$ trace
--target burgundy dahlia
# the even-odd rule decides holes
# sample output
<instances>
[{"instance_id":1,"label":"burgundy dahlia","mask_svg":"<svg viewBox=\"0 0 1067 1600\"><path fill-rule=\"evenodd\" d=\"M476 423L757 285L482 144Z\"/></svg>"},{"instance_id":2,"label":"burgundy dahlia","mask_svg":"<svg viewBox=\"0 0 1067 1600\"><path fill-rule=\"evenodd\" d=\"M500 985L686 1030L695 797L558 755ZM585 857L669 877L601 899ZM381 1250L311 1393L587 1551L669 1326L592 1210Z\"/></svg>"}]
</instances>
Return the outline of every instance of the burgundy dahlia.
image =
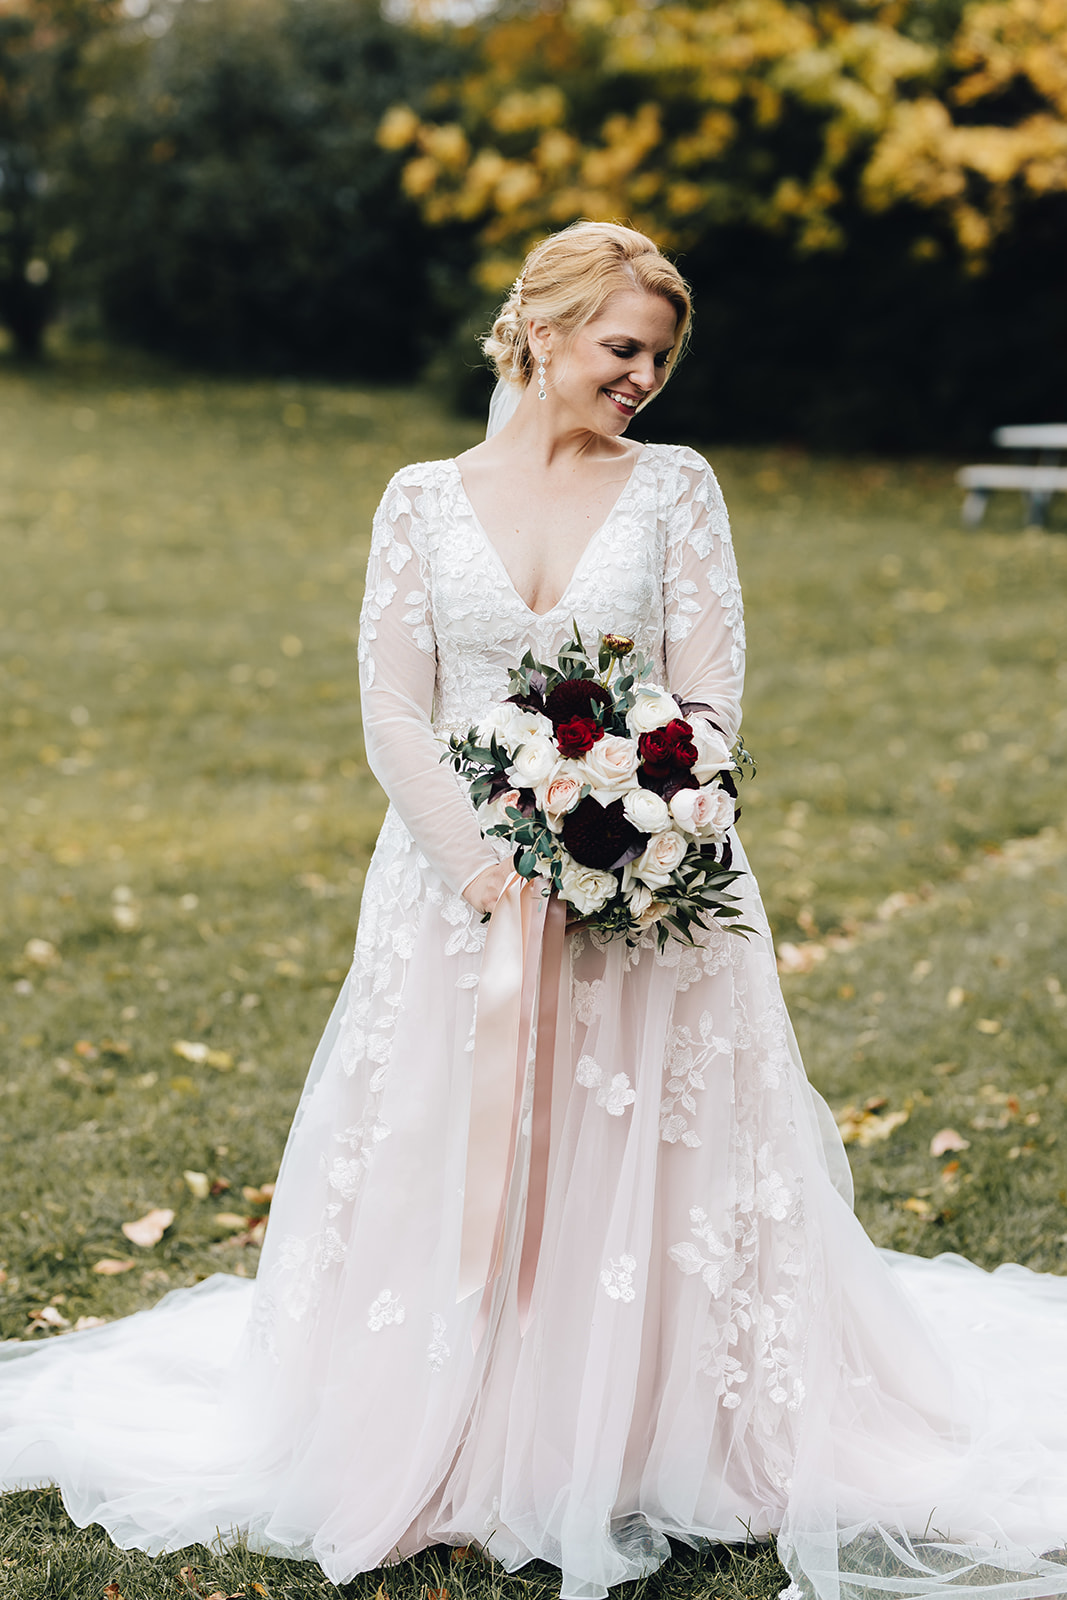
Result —
<instances>
[{"instance_id":1,"label":"burgundy dahlia","mask_svg":"<svg viewBox=\"0 0 1067 1600\"><path fill-rule=\"evenodd\" d=\"M562 680L546 697L544 709L556 727L576 717L587 719L595 715L597 705L609 711L613 705L611 693L593 679Z\"/></svg>"},{"instance_id":2,"label":"burgundy dahlia","mask_svg":"<svg viewBox=\"0 0 1067 1600\"><path fill-rule=\"evenodd\" d=\"M621 799L603 808L593 796L587 796L565 817L562 828L562 839L565 847L580 865L608 871L630 850L641 853L647 838L626 819Z\"/></svg>"},{"instance_id":3,"label":"burgundy dahlia","mask_svg":"<svg viewBox=\"0 0 1067 1600\"><path fill-rule=\"evenodd\" d=\"M603 735L603 729L590 717L575 717L558 724L555 729L557 746L564 758L575 758L585 754Z\"/></svg>"}]
</instances>

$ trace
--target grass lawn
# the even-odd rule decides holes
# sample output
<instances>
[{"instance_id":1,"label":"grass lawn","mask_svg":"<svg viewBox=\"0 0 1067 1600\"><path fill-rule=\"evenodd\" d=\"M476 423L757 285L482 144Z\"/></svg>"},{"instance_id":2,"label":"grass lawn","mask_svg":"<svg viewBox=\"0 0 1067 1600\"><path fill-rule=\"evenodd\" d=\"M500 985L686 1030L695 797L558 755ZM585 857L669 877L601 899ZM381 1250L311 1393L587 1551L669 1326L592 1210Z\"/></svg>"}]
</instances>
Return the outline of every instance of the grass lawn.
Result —
<instances>
[{"instance_id":1,"label":"grass lawn","mask_svg":"<svg viewBox=\"0 0 1067 1600\"><path fill-rule=\"evenodd\" d=\"M349 960L362 877L384 805L362 762L353 644L371 514L388 475L403 462L456 453L478 435L418 391L192 381L136 365L101 368L86 361L31 376L0 366L0 1337L54 1338L83 1318L119 1316L214 1271L254 1273L261 1216L308 1060ZM850 1132L859 1216L880 1244L1067 1271L1067 944L1067 637L1063 628L1067 537L1018 529L1019 505L1005 498L981 532L963 534L949 465L820 460L786 450L719 451L697 439L718 469L732 510L750 620L746 739L761 761L741 826L782 950L786 990L811 1076ZM193 1563L199 1590L305 1600L335 1592L313 1568L236 1553L148 1558L116 1552L98 1531L76 1532L46 1491L0 1503L0 1597L87 1600L115 1580L126 1600L180 1593L179 1568ZM387 1574L389 1600L552 1594L548 1568L508 1580L474 1559L450 1565L433 1552ZM711 1599L774 1594L781 1575L768 1553L748 1559L685 1556L644 1588ZM176 1215L156 1246L134 1246L121 1227L157 1207ZM933 1135L949 1127L967 1147L930 1155ZM371 1600L381 1573L344 1590Z\"/></svg>"}]
</instances>

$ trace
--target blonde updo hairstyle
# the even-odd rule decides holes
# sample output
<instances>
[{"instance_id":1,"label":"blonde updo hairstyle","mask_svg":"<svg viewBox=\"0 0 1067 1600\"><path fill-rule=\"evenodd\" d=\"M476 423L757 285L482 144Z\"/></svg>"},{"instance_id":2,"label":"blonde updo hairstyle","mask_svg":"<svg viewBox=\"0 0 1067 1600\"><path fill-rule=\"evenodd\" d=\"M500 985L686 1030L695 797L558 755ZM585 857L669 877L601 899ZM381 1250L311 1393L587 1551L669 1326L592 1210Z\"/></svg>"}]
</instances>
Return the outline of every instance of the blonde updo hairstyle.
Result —
<instances>
[{"instance_id":1,"label":"blonde updo hairstyle","mask_svg":"<svg viewBox=\"0 0 1067 1600\"><path fill-rule=\"evenodd\" d=\"M520 386L530 383L536 364L528 342L529 320L548 320L566 337L598 316L609 299L619 291L642 290L665 299L677 313L677 332L668 364L668 377L678 362L685 345L691 317L691 292L681 275L647 236L617 223L580 222L545 239L533 249L481 346L489 363L504 382Z\"/></svg>"}]
</instances>

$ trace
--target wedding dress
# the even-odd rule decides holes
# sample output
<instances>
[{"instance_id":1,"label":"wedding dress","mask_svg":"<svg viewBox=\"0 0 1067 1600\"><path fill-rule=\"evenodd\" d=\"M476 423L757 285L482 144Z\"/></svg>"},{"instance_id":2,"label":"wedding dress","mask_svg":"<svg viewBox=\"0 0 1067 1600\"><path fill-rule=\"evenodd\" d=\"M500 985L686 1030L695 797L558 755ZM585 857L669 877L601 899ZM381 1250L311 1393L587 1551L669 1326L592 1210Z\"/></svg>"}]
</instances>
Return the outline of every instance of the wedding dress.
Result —
<instances>
[{"instance_id":1,"label":"wedding dress","mask_svg":"<svg viewBox=\"0 0 1067 1600\"><path fill-rule=\"evenodd\" d=\"M1067 1569L1054 1555L1067 1536L1067 1283L1009 1266L990 1276L958 1258L910 1259L874 1249L850 1211L848 1169L829 1113L805 1080L779 987L769 932L752 876L740 878L749 939L713 927L690 948L569 938L560 982L547 1199L529 1322L520 1327L516 1288L530 1132L523 1123L507 1203L501 1268L480 1330L478 1296L456 1299L474 1031L485 927L460 892L496 856L440 750L443 737L467 727L506 693L508 668L527 650L550 657L572 628L630 634L679 696L712 705L731 736L739 726L744 641L741 602L723 499L705 461L687 448L645 445L611 514L589 542L559 603L542 616L525 606L474 513L454 461L409 466L392 480L376 517L360 637L367 755L391 801L366 880L353 965L316 1055L288 1142L256 1284L220 1277L167 1296L156 1309L86 1333L0 1347L0 1486L59 1482L70 1515L148 1552L242 1534L257 1548L315 1558L335 1582L436 1541L482 1544L511 1570L538 1556L560 1567L564 1600L591 1600L667 1557L667 1538L733 1541L775 1533L796 1594L834 1600L934 1596L1013 1600L1067 1594Z\"/></svg>"}]
</instances>

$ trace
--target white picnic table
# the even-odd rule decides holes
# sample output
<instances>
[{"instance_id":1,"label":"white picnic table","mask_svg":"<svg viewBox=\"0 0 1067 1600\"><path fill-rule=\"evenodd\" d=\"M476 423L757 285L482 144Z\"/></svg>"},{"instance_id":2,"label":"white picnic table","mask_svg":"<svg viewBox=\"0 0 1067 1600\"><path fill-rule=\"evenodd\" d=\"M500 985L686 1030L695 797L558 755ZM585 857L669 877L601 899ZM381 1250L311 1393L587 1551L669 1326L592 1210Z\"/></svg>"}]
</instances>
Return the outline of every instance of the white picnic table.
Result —
<instances>
[{"instance_id":1,"label":"white picnic table","mask_svg":"<svg viewBox=\"0 0 1067 1600\"><path fill-rule=\"evenodd\" d=\"M1038 452L1037 463L1000 461L964 467L957 474L957 481L966 491L962 512L964 525L975 528L982 520L990 494L996 490L1019 490L1027 500L1027 526L1045 526L1053 494L1067 491L1067 466L1060 464L1061 453L1067 452L1067 423L1001 426L993 434L994 443L1003 449Z\"/></svg>"}]
</instances>

